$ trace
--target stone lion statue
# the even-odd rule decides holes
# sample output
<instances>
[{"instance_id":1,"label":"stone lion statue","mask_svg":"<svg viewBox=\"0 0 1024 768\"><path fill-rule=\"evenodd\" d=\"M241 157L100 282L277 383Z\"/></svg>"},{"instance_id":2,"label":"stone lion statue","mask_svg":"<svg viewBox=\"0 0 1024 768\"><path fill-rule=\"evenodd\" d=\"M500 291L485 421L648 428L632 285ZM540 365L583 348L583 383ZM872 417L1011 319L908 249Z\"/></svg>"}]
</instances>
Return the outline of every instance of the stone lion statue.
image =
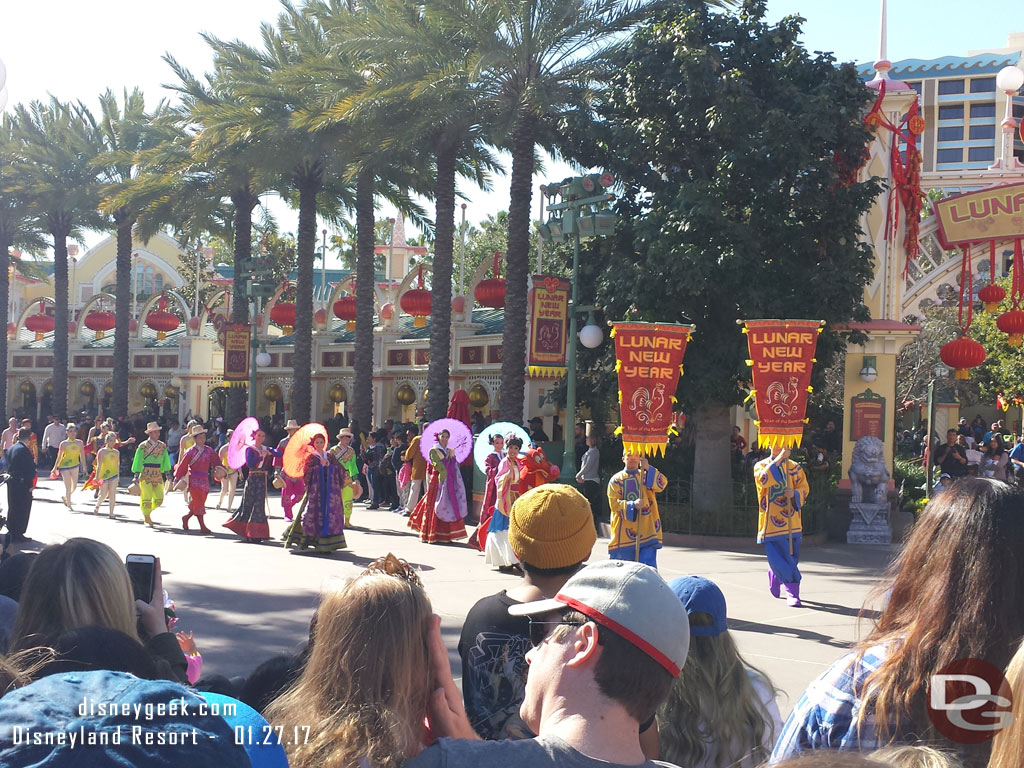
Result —
<instances>
[{"instance_id":1,"label":"stone lion statue","mask_svg":"<svg viewBox=\"0 0 1024 768\"><path fill-rule=\"evenodd\" d=\"M885 503L890 474L886 466L883 443L878 437L866 436L857 440L853 451L851 465L848 473L851 485L852 503Z\"/></svg>"}]
</instances>

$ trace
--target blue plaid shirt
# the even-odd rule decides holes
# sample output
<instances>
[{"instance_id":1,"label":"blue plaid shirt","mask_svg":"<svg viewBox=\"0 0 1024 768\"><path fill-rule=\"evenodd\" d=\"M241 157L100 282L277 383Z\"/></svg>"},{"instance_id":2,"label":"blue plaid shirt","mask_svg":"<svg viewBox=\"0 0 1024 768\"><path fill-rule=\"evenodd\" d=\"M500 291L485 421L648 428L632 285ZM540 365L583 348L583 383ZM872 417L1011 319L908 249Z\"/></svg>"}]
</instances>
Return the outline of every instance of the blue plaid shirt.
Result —
<instances>
[{"instance_id":1,"label":"blue plaid shirt","mask_svg":"<svg viewBox=\"0 0 1024 768\"><path fill-rule=\"evenodd\" d=\"M842 750L861 749L871 751L881 746L876 734L874 714L862 711L863 703L854 691L862 691L867 678L880 667L887 657L887 646L879 645L866 650L858 661L856 651L848 654L834 664L807 688L786 722L769 761L775 763L809 750L821 749Z\"/></svg>"}]
</instances>

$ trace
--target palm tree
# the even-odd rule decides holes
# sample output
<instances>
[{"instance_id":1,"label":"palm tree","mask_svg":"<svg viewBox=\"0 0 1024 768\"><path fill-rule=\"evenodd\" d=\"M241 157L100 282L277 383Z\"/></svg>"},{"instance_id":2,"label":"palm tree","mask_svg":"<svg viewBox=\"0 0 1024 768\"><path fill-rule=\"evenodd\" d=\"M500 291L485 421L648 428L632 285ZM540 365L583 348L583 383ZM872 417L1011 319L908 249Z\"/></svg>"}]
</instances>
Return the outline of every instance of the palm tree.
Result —
<instances>
[{"instance_id":1,"label":"palm tree","mask_svg":"<svg viewBox=\"0 0 1024 768\"><path fill-rule=\"evenodd\" d=\"M395 121L404 127L401 141L408 146L430 148L434 157L435 230L431 281L432 301L426 413L428 421L444 417L449 399L451 310L456 178L459 173L470 177L481 186L488 187L486 172L499 166L486 149L487 104L476 86L478 55L476 41L465 34L464 16L473 12L473 0L443 0L422 6L402 0L383 0L376 13L364 16L348 30L348 48L372 62L373 76L368 88L360 94L355 105L386 103L400 116Z\"/></svg>"},{"instance_id":2,"label":"palm tree","mask_svg":"<svg viewBox=\"0 0 1024 768\"><path fill-rule=\"evenodd\" d=\"M38 219L34 216L30 202L24 192L23 176L26 172L22 147L17 138L14 122L10 116L4 115L0 124L0 304L6 314L9 303L10 250L13 246L40 248L46 247L40 236ZM5 321L3 332L0 336L0 423L6 423L8 345Z\"/></svg>"},{"instance_id":3,"label":"palm tree","mask_svg":"<svg viewBox=\"0 0 1024 768\"><path fill-rule=\"evenodd\" d=\"M136 87L131 93L124 91L121 109L114 94L109 89L100 96L100 123L93 126L102 138L104 151L95 161L101 179L106 185L102 190L101 209L107 211L112 219L116 235L116 273L114 355L112 412L120 417L128 414L130 360L129 355L129 327L132 295L131 276L132 231L138 217L138 209L128 201L111 208L111 202L121 191L131 188L131 183L138 175L140 154L173 137L167 102L161 102L153 113L146 113L144 94Z\"/></svg>"},{"instance_id":4,"label":"palm tree","mask_svg":"<svg viewBox=\"0 0 1024 768\"><path fill-rule=\"evenodd\" d=\"M16 132L22 146L27 170L17 190L25 196L53 239L54 258L55 324L53 351L54 412L61 418L66 418L68 402L68 263L67 240L84 228L100 229L102 221L98 211L99 187L94 162L103 149L100 138L92 128L94 122L83 106L71 107L51 97L49 103L33 102L27 107L19 105L16 111Z\"/></svg>"},{"instance_id":5,"label":"palm tree","mask_svg":"<svg viewBox=\"0 0 1024 768\"><path fill-rule=\"evenodd\" d=\"M295 114L318 108L323 101L318 81L304 76L305 69L332 67L325 35L315 16L301 13L285 0L276 31L269 23L262 26L263 51L238 42L228 43L208 36L219 66L232 81L232 88L240 96L237 113L224 123L207 125L209 136L221 139L242 127L256 140L274 148L266 156L266 170L279 179L278 190L286 199L297 199L298 208L296 306L291 414L302 424L311 419L312 388L311 384L314 263L316 256L316 223L318 210L330 223L338 223L340 206L353 204L352 188L342 180L344 163L338 126L313 130L295 125Z\"/></svg>"},{"instance_id":6,"label":"palm tree","mask_svg":"<svg viewBox=\"0 0 1024 768\"><path fill-rule=\"evenodd\" d=\"M500 406L502 417L517 423L524 415L527 290L529 271L530 212L536 144L552 149L557 141L557 123L566 112L589 111L609 53L627 40L622 33L649 17L665 0L480 0L476 5L478 12L464 17L468 35L481 42L481 86L498 114L496 126L504 130L501 145L512 153L506 279L507 283Z\"/></svg>"}]
</instances>

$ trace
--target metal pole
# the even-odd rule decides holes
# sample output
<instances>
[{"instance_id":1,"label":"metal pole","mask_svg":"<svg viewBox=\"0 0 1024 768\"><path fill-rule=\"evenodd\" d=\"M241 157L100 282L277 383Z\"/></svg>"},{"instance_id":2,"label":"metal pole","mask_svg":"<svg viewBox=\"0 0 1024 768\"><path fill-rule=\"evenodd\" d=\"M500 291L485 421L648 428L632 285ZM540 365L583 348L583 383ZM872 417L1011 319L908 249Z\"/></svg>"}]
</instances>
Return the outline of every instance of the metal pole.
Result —
<instances>
[{"instance_id":1,"label":"metal pole","mask_svg":"<svg viewBox=\"0 0 1024 768\"><path fill-rule=\"evenodd\" d=\"M254 299L254 312L251 337L250 338L250 369L249 392L249 416L254 416L256 408L256 357L258 350L258 339L259 325L257 321L257 317L261 311L261 300L259 296Z\"/></svg>"},{"instance_id":2,"label":"metal pole","mask_svg":"<svg viewBox=\"0 0 1024 768\"><path fill-rule=\"evenodd\" d=\"M578 268L580 248L579 219L580 206L574 206L573 227L574 232L572 278L572 300L569 312L569 327L567 357L566 403L566 417L563 425L564 447L561 476L565 478L565 482L570 482L576 476L575 436L576 361L577 334L578 278Z\"/></svg>"},{"instance_id":3,"label":"metal pole","mask_svg":"<svg viewBox=\"0 0 1024 768\"><path fill-rule=\"evenodd\" d=\"M195 283L194 310L193 315L198 318L199 315L199 299L201 275L201 265L202 245L201 238L197 241L196 258Z\"/></svg>"},{"instance_id":4,"label":"metal pole","mask_svg":"<svg viewBox=\"0 0 1024 768\"><path fill-rule=\"evenodd\" d=\"M928 385L928 423L925 437L926 445L925 452L927 456L926 473L926 496L930 498L933 485L933 470L934 462L932 434L934 430L935 408L935 381L933 378Z\"/></svg>"},{"instance_id":5,"label":"metal pole","mask_svg":"<svg viewBox=\"0 0 1024 768\"><path fill-rule=\"evenodd\" d=\"M538 236L537 255L537 274L543 274L543 238ZM541 185L541 193L539 197L539 220L542 226L544 222L545 198L545 185Z\"/></svg>"},{"instance_id":6,"label":"metal pole","mask_svg":"<svg viewBox=\"0 0 1024 768\"><path fill-rule=\"evenodd\" d=\"M387 281L389 289L391 288L391 273L393 253L394 237L395 230L394 227L396 219L393 217L389 219L392 228L389 240L389 246L387 262L385 270L385 277Z\"/></svg>"},{"instance_id":7,"label":"metal pole","mask_svg":"<svg viewBox=\"0 0 1024 768\"><path fill-rule=\"evenodd\" d=\"M322 229L322 263L321 286L321 295L326 307L328 300L326 289L326 241L327 229Z\"/></svg>"},{"instance_id":8,"label":"metal pole","mask_svg":"<svg viewBox=\"0 0 1024 768\"><path fill-rule=\"evenodd\" d=\"M459 295L464 295L465 285L465 242L466 220L466 212L467 204L463 203L461 206L462 215L460 227L460 258L459 281Z\"/></svg>"}]
</instances>

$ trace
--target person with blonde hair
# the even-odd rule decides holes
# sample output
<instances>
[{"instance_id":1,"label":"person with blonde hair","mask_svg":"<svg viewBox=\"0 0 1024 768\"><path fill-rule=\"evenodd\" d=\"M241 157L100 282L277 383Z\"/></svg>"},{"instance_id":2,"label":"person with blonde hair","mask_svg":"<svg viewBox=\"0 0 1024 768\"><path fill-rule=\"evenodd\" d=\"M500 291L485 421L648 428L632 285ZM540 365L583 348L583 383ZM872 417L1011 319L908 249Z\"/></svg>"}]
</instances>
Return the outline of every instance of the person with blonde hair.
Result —
<instances>
[{"instance_id":1,"label":"person with blonde hair","mask_svg":"<svg viewBox=\"0 0 1024 768\"><path fill-rule=\"evenodd\" d=\"M675 679L666 701L659 709L657 719L661 759L690 768L752 768L766 761L781 729L781 718L775 699L776 691L767 676L747 664L740 655L728 630L726 600L720 588L710 580L696 575L673 579L669 584L687 611L691 639L688 657L679 677Z\"/></svg>"},{"instance_id":2,"label":"person with blonde hair","mask_svg":"<svg viewBox=\"0 0 1024 768\"><path fill-rule=\"evenodd\" d=\"M105 444L97 453L94 468L94 481L97 485L98 495L95 505L94 513L98 514L103 503L107 501L109 505L109 517L114 518L116 498L116 492L119 480L120 464L119 440L117 434L112 432L107 432L105 438Z\"/></svg>"},{"instance_id":3,"label":"person with blonde hair","mask_svg":"<svg viewBox=\"0 0 1024 768\"><path fill-rule=\"evenodd\" d=\"M428 642L435 622L430 603L415 570L391 554L372 563L359 577L324 595L315 615L308 660L299 680L268 707L265 717L285 734L300 733L300 738L290 738L285 746L291 768L396 768L419 753L426 740L424 721L434 686Z\"/></svg>"},{"instance_id":4,"label":"person with blonde hair","mask_svg":"<svg viewBox=\"0 0 1024 768\"><path fill-rule=\"evenodd\" d=\"M48 546L35 558L23 586L11 639L11 652L52 645L63 632L83 627L97 626L116 630L144 642L162 677L184 683L187 679L187 663L175 635L168 631L165 615L160 560L156 559L153 595L150 602L135 600L129 575L119 556L106 544L88 538L73 538L63 543ZM137 628L136 613L143 636Z\"/></svg>"},{"instance_id":5,"label":"person with blonde hair","mask_svg":"<svg viewBox=\"0 0 1024 768\"><path fill-rule=\"evenodd\" d=\"M1012 720L1010 726L997 732L993 741L988 768L1019 768L1024 765L1024 640L1018 646L1016 651L1005 671L1005 677L1009 684L1012 692ZM991 692L997 695L1003 693L999 690Z\"/></svg>"},{"instance_id":6,"label":"person with blonde hair","mask_svg":"<svg viewBox=\"0 0 1024 768\"><path fill-rule=\"evenodd\" d=\"M65 489L64 503L70 510L72 505L71 497L77 486L80 471L88 475L85 459L84 446L82 441L77 438L77 428L73 423L69 423L66 428L66 439L60 442L56 455L50 479L55 479L59 476L64 483Z\"/></svg>"}]
</instances>

